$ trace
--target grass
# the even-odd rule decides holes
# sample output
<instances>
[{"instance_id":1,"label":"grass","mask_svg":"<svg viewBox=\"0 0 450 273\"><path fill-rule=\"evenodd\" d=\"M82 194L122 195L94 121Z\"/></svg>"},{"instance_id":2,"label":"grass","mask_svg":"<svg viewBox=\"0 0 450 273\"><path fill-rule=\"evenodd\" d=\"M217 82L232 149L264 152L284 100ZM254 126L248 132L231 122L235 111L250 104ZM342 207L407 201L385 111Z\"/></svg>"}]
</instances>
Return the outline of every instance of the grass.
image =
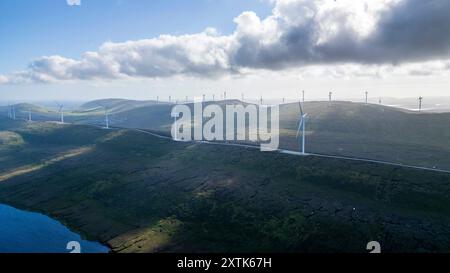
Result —
<instances>
[{"instance_id":1,"label":"grass","mask_svg":"<svg viewBox=\"0 0 450 273\"><path fill-rule=\"evenodd\" d=\"M0 120L2 130L23 139L23 143L12 150L1 146L0 160L10 159L8 167L0 169L0 177L30 164L30 157L35 162L52 162L37 169L7 177L0 185L0 202L20 208L42 212L59 220L89 239L99 240L118 252L357 252L366 252L365 247L368 241L379 240L386 252L450 252L450 175L357 162L292 156L274 153L266 153L242 148L171 142L128 130L104 130L91 127L40 123L30 124ZM89 147L89 151L69 157L60 157L82 147Z\"/></svg>"}]
</instances>

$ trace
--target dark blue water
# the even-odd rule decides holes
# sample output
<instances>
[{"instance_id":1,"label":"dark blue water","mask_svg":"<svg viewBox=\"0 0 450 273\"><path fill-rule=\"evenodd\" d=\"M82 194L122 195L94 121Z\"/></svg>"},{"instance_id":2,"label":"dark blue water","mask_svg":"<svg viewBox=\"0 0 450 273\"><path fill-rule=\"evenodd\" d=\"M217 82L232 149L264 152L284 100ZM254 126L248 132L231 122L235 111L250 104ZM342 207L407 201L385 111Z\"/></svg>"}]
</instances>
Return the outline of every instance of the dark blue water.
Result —
<instances>
[{"instance_id":1,"label":"dark blue water","mask_svg":"<svg viewBox=\"0 0 450 273\"><path fill-rule=\"evenodd\" d=\"M68 253L71 251L66 249L68 242L73 241L79 242L81 246L81 253L105 253L109 251L108 248L98 243L82 240L79 235L71 231L59 222L39 213L34 213L16 209L12 207L0 204L0 253Z\"/></svg>"}]
</instances>

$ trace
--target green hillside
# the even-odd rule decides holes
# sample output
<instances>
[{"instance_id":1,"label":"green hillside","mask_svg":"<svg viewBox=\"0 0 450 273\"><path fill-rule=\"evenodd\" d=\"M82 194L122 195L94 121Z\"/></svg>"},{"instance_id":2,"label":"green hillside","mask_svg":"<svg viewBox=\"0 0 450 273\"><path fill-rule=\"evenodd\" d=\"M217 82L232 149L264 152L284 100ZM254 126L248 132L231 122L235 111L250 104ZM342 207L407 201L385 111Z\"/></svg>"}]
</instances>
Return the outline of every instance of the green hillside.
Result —
<instances>
[{"instance_id":1,"label":"green hillside","mask_svg":"<svg viewBox=\"0 0 450 273\"><path fill-rule=\"evenodd\" d=\"M20 208L43 212L61 221L89 238L107 243L117 252L256 251L263 252L365 252L367 241L376 240L382 242L384 252L450 252L450 175L372 164L307 157L298 157L233 147L172 142L129 130L103 130L92 127L43 123L14 122L0 118L0 136L2 143L0 150L0 202Z\"/></svg>"},{"instance_id":2,"label":"green hillside","mask_svg":"<svg viewBox=\"0 0 450 273\"><path fill-rule=\"evenodd\" d=\"M412 165L450 170L450 113L421 113L379 105L347 102L305 102L304 107L309 116L307 126L307 152L334 155L348 156L387 161ZM72 123L105 125L104 107L108 108L110 125L118 127L148 129L169 134L173 120L169 115L174 104L158 103L151 101L137 101L118 99L110 99L90 102L81 106L78 110L65 112L65 120ZM281 148L293 150L299 150L299 140L295 137L299 120L299 107L297 103L280 105ZM36 107L37 110L32 112L34 120L59 120L59 112L45 110L41 107ZM227 104L242 104L237 100L214 102L204 102L205 107L211 103L219 104L223 107ZM27 109L25 113L18 111L18 117L27 118ZM186 104L192 109L193 104Z\"/></svg>"}]
</instances>

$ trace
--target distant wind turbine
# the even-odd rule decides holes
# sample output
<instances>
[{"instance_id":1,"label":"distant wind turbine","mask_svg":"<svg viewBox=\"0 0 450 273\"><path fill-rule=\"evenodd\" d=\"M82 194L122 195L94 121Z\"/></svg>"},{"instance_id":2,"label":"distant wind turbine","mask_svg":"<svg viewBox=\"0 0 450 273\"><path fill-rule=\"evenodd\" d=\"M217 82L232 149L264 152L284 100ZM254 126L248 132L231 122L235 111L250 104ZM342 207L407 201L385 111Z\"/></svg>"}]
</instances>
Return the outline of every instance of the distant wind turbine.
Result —
<instances>
[{"instance_id":1,"label":"distant wind turbine","mask_svg":"<svg viewBox=\"0 0 450 273\"><path fill-rule=\"evenodd\" d=\"M12 104L8 103L8 118L12 119L12 110L11 105Z\"/></svg>"},{"instance_id":2,"label":"distant wind turbine","mask_svg":"<svg viewBox=\"0 0 450 273\"><path fill-rule=\"evenodd\" d=\"M423 98L421 95L419 98L419 112L421 112L422 108L422 104Z\"/></svg>"},{"instance_id":3,"label":"distant wind turbine","mask_svg":"<svg viewBox=\"0 0 450 273\"><path fill-rule=\"evenodd\" d=\"M60 114L60 120L61 124L64 124L64 117L63 106L64 108L63 104L61 104L57 102L56 103L58 106L59 107L58 110Z\"/></svg>"},{"instance_id":4,"label":"distant wind turbine","mask_svg":"<svg viewBox=\"0 0 450 273\"><path fill-rule=\"evenodd\" d=\"M305 102L305 92L306 91L302 90L302 102Z\"/></svg>"},{"instance_id":5,"label":"distant wind turbine","mask_svg":"<svg viewBox=\"0 0 450 273\"><path fill-rule=\"evenodd\" d=\"M103 106L104 110L105 118L105 129L109 129L110 128L109 125L109 112L107 107L105 106Z\"/></svg>"},{"instance_id":6,"label":"distant wind turbine","mask_svg":"<svg viewBox=\"0 0 450 273\"><path fill-rule=\"evenodd\" d=\"M332 98L333 92L329 92L329 102L333 101L332 100Z\"/></svg>"},{"instance_id":7,"label":"distant wind turbine","mask_svg":"<svg viewBox=\"0 0 450 273\"><path fill-rule=\"evenodd\" d=\"M365 94L365 103L368 104L368 91L366 91Z\"/></svg>"},{"instance_id":8,"label":"distant wind turbine","mask_svg":"<svg viewBox=\"0 0 450 273\"><path fill-rule=\"evenodd\" d=\"M300 119L298 128L297 133L297 138L299 138L300 132L302 132L301 151L303 155L306 155L305 147L306 143L306 123L308 115L308 114L303 112L303 110L301 102L299 100L300 115Z\"/></svg>"}]
</instances>

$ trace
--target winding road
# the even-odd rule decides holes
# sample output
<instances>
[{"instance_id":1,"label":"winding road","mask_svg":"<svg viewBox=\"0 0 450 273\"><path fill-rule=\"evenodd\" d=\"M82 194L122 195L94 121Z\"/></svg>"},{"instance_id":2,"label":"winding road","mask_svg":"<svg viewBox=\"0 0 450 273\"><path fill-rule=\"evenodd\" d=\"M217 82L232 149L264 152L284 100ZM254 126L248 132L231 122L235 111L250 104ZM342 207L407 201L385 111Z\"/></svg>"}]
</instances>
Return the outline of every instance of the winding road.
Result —
<instances>
[{"instance_id":1,"label":"winding road","mask_svg":"<svg viewBox=\"0 0 450 273\"><path fill-rule=\"evenodd\" d=\"M323 154L311 153L304 154L300 152L289 150L282 149L274 150L274 152L295 156L307 156L324 158L344 160L377 164L387 165L418 170L421 170L434 172L450 174L450 170L446 170L434 168L416 166L386 161L343 156L327 155ZM203 144L210 145L231 146L252 149L260 149L261 146L244 144L224 142L198 141L188 141L190 142ZM175 141L173 138L168 136L142 129L121 127L114 126L108 129L126 130L130 130L150 135L157 138ZM73 124L92 126L99 128L106 129L105 127L98 125L94 124L82 123L75 123Z\"/></svg>"}]
</instances>

